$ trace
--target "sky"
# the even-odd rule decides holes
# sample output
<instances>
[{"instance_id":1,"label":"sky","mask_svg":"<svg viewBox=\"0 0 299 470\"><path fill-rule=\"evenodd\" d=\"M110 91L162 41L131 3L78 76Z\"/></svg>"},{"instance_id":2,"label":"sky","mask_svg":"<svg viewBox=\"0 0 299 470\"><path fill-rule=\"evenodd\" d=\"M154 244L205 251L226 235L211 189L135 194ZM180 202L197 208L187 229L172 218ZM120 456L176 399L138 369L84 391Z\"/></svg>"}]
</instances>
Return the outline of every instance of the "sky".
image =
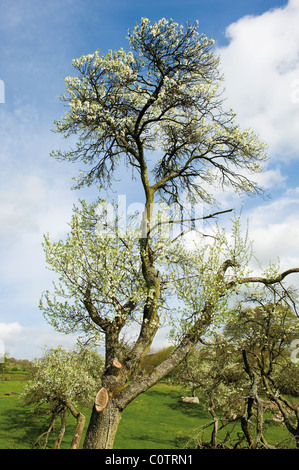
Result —
<instances>
[{"instance_id":1,"label":"sky","mask_svg":"<svg viewBox=\"0 0 299 470\"><path fill-rule=\"evenodd\" d=\"M254 242L255 253L263 266L280 258L281 268L299 267L299 0L238 0L152 0L146 3L135 0L0 0L0 347L11 357L31 359L41 356L42 347L73 346L76 338L55 332L47 323L39 309L39 300L43 291L50 289L53 275L46 267L41 245L44 233L50 233L52 237L63 238L66 234L73 207L80 197L91 201L98 196L95 188L75 191L71 188L78 169L75 165L60 162L50 157L50 151L70 145L53 131L54 121L64 114L63 104L58 98L65 90L63 77L74 74L72 59L99 49L102 55L113 49L128 48L127 33L144 16L153 22L163 18L172 18L180 24L199 21L199 31L215 40L215 53L220 55L221 67L225 77L225 92L228 105L236 111L238 123L244 128L251 127L268 146L269 160L266 168L259 178L269 197L243 200L243 217L249 220L250 236ZM130 175L125 173L116 188L117 193L127 197L128 204L139 201L139 197L128 184ZM218 195L224 207L239 207L241 202L239 197L229 191ZM291 276L294 284L298 283L298 278Z\"/></svg>"}]
</instances>

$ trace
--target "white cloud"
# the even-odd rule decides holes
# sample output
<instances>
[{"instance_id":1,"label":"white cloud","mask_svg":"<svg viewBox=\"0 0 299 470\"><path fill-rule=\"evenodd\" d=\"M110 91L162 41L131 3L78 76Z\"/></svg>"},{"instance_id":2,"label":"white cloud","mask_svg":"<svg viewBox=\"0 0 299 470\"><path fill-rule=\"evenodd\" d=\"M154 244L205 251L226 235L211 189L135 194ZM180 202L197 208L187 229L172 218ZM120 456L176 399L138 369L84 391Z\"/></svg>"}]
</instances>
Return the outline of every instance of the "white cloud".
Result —
<instances>
[{"instance_id":1,"label":"white cloud","mask_svg":"<svg viewBox=\"0 0 299 470\"><path fill-rule=\"evenodd\" d=\"M254 252L261 263L265 268L271 262L276 262L279 258L282 269L288 269L292 267L299 267L299 227L298 223L299 201L299 188L292 190L287 190L279 199L261 205L247 212L244 216L249 218L249 229L250 237L254 243Z\"/></svg>"},{"instance_id":2,"label":"white cloud","mask_svg":"<svg viewBox=\"0 0 299 470\"><path fill-rule=\"evenodd\" d=\"M226 77L225 86L229 103L238 114L238 122L243 126L253 128L270 147L270 151L278 158L285 159L287 155L299 157L299 44L299 0L291 0L286 7L270 10L259 16L246 16L229 26L226 32L230 44L217 50L221 58L222 68Z\"/></svg>"},{"instance_id":3,"label":"white cloud","mask_svg":"<svg viewBox=\"0 0 299 470\"><path fill-rule=\"evenodd\" d=\"M13 322L11 323L0 323L0 340L1 340L5 343L10 343L15 344L19 341L19 337L20 337L23 331L23 327L17 322Z\"/></svg>"},{"instance_id":4,"label":"white cloud","mask_svg":"<svg viewBox=\"0 0 299 470\"><path fill-rule=\"evenodd\" d=\"M265 191L265 195L271 194L272 189L278 189L282 191L286 190L286 183L287 177L283 175L279 167L271 169L265 168L265 170L257 174L252 174L243 170L241 174L253 181ZM229 209L234 209L239 211L243 203L248 200L251 196L241 195L235 192L233 188L229 187L222 188L220 185L215 184L215 188L213 190L213 196L219 208L224 210ZM201 183L202 188L211 191L209 183ZM209 206L203 208L208 212L213 212ZM256 204L260 204L260 200L256 197ZM197 213L200 213L199 209Z\"/></svg>"},{"instance_id":5,"label":"white cloud","mask_svg":"<svg viewBox=\"0 0 299 470\"><path fill-rule=\"evenodd\" d=\"M0 157L1 166L0 185L0 237L1 241L0 250L1 261L0 268L0 278L3 289L0 315L6 316L9 305L16 304L31 304L36 307L41 291L48 287L45 280L49 279L49 274L45 267L45 262L42 248L43 234L48 232L54 237L62 237L68 229L68 223L70 219L73 205L77 198L76 193L70 190L72 169L56 162L49 157L50 151L60 144L60 140L51 132L49 123L44 121L34 106L20 103L10 109L0 108L0 138L1 142ZM6 301L10 298L11 302Z\"/></svg>"},{"instance_id":6,"label":"white cloud","mask_svg":"<svg viewBox=\"0 0 299 470\"><path fill-rule=\"evenodd\" d=\"M9 357L22 358L32 360L36 357L41 357L43 348L45 347L57 347L60 345L67 349L73 348L76 344L77 336L73 335L67 335L54 331L50 326L30 327L24 327L18 322L14 322L10 323L0 323L0 341L4 347L4 353L8 354Z\"/></svg>"},{"instance_id":7,"label":"white cloud","mask_svg":"<svg viewBox=\"0 0 299 470\"><path fill-rule=\"evenodd\" d=\"M281 188L285 187L285 185L287 177L280 172L282 171L278 168L273 168L275 169L266 169L260 173L253 176L247 175L250 177L259 185L266 190L268 190L279 187Z\"/></svg>"},{"instance_id":8,"label":"white cloud","mask_svg":"<svg viewBox=\"0 0 299 470\"><path fill-rule=\"evenodd\" d=\"M270 261L275 262L279 257L282 270L299 265L299 228L298 224L299 204L299 188L288 188L289 180L278 165L288 163L291 158L299 158L299 0L290 0L285 7L270 10L258 16L247 16L240 19L227 28L228 45L218 49L225 78L226 95L228 103L238 113L237 120L242 127L251 127L269 147L269 168L253 179L263 186L270 194L275 191L276 199L266 202L258 201L243 210L243 219L249 218L250 237L254 242L254 250L262 266L266 267ZM227 194L225 202L238 202ZM291 179L296 175L290 174Z\"/></svg>"}]
</instances>

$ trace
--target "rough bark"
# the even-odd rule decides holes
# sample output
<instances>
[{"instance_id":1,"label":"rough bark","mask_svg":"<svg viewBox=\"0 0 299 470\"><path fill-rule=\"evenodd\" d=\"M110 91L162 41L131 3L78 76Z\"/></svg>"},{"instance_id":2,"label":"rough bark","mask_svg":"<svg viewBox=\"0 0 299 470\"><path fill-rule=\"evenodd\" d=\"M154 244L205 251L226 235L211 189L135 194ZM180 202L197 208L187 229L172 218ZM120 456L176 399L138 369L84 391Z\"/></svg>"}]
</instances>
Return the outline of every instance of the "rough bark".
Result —
<instances>
[{"instance_id":1,"label":"rough bark","mask_svg":"<svg viewBox=\"0 0 299 470\"><path fill-rule=\"evenodd\" d=\"M106 408L100 412L97 412L95 406L93 408L91 417L87 431L86 436L84 443L84 449L112 449L113 447L114 441L118 427L121 417L122 412L117 405L113 400L109 400L109 402Z\"/></svg>"},{"instance_id":2,"label":"rough bark","mask_svg":"<svg viewBox=\"0 0 299 470\"><path fill-rule=\"evenodd\" d=\"M137 378L128 384L128 379L134 368L135 361L128 361L123 364L121 368L113 366L113 362L108 364L103 376L101 385L106 388L109 394L109 399L108 404L104 410L98 413L94 404L84 443L84 449L112 449L115 437L122 413L126 406L142 393L149 389L170 372L189 354L196 343L211 321L212 307L210 304L203 310L201 318L194 325L182 341L180 345L175 349L171 355L146 376ZM140 348L139 353L147 351L151 343L151 334L148 338L145 334L145 337L140 336L137 342ZM136 348L133 353L136 354ZM130 370L127 365L131 366Z\"/></svg>"}]
</instances>

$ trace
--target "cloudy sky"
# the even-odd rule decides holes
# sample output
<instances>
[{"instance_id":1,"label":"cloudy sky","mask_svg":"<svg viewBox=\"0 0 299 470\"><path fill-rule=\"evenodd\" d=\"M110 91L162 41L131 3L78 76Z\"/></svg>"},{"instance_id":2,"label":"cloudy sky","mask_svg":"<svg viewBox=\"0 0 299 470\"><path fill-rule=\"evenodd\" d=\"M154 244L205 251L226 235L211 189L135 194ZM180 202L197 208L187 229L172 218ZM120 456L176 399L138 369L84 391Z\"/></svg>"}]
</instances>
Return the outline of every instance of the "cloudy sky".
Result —
<instances>
[{"instance_id":1,"label":"cloudy sky","mask_svg":"<svg viewBox=\"0 0 299 470\"><path fill-rule=\"evenodd\" d=\"M238 121L242 127L251 127L269 147L270 161L260 180L271 197L244 201L243 216L248 217L256 254L264 264L280 258L282 268L299 266L299 30L299 0L225 0L153 0L146 2L134 0L1 0L0 13L0 315L0 340L11 357L32 359L40 355L42 346L73 345L74 338L61 335L48 326L38 307L41 292L51 287L52 274L46 269L41 245L43 233L49 232L53 237L64 237L73 206L79 197L91 200L97 195L94 190L71 191L72 177L77 174L77 167L58 162L49 157L51 151L68 144L51 131L54 121L63 115L63 104L56 98L64 92L63 77L73 74L72 59L99 49L103 55L110 49L127 48L126 33L144 16L154 21L163 17L172 18L179 23L198 20L201 32L215 39L215 48L221 59L221 66L226 77L225 86L228 103L238 113ZM240 200L230 193L223 198L224 204L238 208ZM126 195L127 181L124 177L117 189L119 194ZM129 200L138 202L138 194L127 194Z\"/></svg>"}]
</instances>

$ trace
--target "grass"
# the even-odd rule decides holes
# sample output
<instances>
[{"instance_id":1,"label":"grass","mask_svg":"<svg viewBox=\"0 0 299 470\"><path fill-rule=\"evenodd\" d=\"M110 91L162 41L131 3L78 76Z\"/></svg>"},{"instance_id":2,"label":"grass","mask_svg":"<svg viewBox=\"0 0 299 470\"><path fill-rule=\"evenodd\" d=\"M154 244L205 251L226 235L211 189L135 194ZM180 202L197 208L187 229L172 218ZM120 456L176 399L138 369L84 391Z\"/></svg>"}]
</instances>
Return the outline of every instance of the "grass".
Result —
<instances>
[{"instance_id":1,"label":"grass","mask_svg":"<svg viewBox=\"0 0 299 470\"><path fill-rule=\"evenodd\" d=\"M209 415L201 405L192 405L180 402L180 397L186 393L180 386L171 385L164 383L160 383L138 397L124 410L122 419L120 423L115 442L115 448L120 449L175 449L182 448L191 437L194 436L194 429L209 419Z\"/></svg>"},{"instance_id":2,"label":"grass","mask_svg":"<svg viewBox=\"0 0 299 470\"><path fill-rule=\"evenodd\" d=\"M137 398L124 410L115 441L114 449L182 449L192 437L196 435L200 426L211 420L210 415L202 404L197 405L182 403L179 398L185 394L185 390L180 386L161 382ZM38 436L48 428L48 421L43 417L33 415L30 407L24 406L18 394L22 392L25 382L15 375L16 379L0 382L0 449L30 449ZM290 435L279 425L275 425L269 421L266 437L270 444L285 439L289 439ZM74 417L68 416L66 432L61 448L69 449L75 426ZM58 430L58 424L56 432L49 440L49 447L53 446ZM82 410L86 417L86 429L89 421L90 410ZM205 435L206 440L209 440L210 427ZM80 446L82 447L84 435Z\"/></svg>"},{"instance_id":3,"label":"grass","mask_svg":"<svg viewBox=\"0 0 299 470\"><path fill-rule=\"evenodd\" d=\"M32 418L30 410L23 408L18 395L16 395L22 391L25 381L14 380L10 381L0 381L0 447L3 449L14 449L23 448L24 443L30 441L30 435L34 436L37 430L36 427L39 427L41 423L36 423ZM27 426L29 422L31 426Z\"/></svg>"}]
</instances>

